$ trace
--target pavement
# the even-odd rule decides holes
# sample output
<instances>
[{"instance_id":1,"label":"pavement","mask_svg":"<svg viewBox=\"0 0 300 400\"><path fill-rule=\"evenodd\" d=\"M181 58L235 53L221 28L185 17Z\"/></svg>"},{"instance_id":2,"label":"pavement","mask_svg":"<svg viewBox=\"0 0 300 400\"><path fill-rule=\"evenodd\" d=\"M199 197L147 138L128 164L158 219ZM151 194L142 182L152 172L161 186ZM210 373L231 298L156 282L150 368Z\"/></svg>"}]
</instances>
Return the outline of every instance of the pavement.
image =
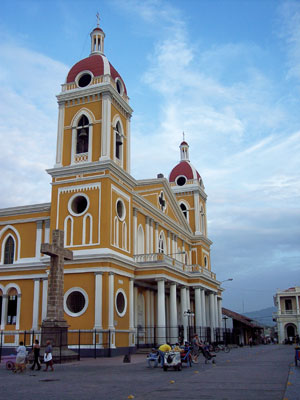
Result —
<instances>
[{"instance_id":1,"label":"pavement","mask_svg":"<svg viewBox=\"0 0 300 400\"><path fill-rule=\"evenodd\" d=\"M294 350L293 346L276 345L256 346L233 349L227 354L221 352L217 354L216 364L205 364L203 358L191 368L184 366L182 371L169 370L165 372L160 368L147 368L145 355L138 354L131 356L131 363L127 364L123 363L123 357L85 359L67 364L56 364L54 372L32 371L28 369L24 374L15 374L5 369L5 365L0 364L0 399L22 400L43 399L78 400L82 399L113 400L131 399L142 400L158 399L221 400L300 400L300 367L294 367Z\"/></svg>"}]
</instances>

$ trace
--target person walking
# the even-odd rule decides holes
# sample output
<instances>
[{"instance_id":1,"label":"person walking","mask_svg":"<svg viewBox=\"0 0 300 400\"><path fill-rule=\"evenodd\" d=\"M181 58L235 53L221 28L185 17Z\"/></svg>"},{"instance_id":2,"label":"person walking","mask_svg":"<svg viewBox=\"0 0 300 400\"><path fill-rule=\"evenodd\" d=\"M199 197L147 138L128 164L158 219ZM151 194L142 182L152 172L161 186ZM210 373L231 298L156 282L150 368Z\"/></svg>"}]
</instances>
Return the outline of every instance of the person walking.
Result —
<instances>
[{"instance_id":1,"label":"person walking","mask_svg":"<svg viewBox=\"0 0 300 400\"><path fill-rule=\"evenodd\" d=\"M40 347L39 342L36 338L33 348L34 361L32 366L31 369L32 370L36 369L35 368L36 365L39 371L41 368L41 366L39 361L40 351Z\"/></svg>"},{"instance_id":2,"label":"person walking","mask_svg":"<svg viewBox=\"0 0 300 400\"><path fill-rule=\"evenodd\" d=\"M14 370L14 372L22 372L26 370L26 361L27 351L23 341L20 341L19 346L16 350L17 352L16 363L16 367Z\"/></svg>"},{"instance_id":3,"label":"person walking","mask_svg":"<svg viewBox=\"0 0 300 400\"><path fill-rule=\"evenodd\" d=\"M49 340L46 342L46 346L44 356L44 361L46 365L46 369L45 367L44 372L48 371L48 368L50 365L51 371L54 371L53 364L52 353L52 349L51 342Z\"/></svg>"}]
</instances>

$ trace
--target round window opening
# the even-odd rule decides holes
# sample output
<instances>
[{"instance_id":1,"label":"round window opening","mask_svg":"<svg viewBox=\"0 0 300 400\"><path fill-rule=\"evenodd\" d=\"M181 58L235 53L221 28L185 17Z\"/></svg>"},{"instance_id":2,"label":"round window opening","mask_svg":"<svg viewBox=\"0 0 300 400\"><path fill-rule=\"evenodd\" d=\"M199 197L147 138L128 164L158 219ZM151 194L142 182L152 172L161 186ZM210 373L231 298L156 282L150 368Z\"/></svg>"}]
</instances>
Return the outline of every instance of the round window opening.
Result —
<instances>
[{"instance_id":1,"label":"round window opening","mask_svg":"<svg viewBox=\"0 0 300 400\"><path fill-rule=\"evenodd\" d=\"M117 295L116 300L116 304L117 310L120 315L124 315L122 314L124 313L126 304L124 294L121 292L120 291Z\"/></svg>"},{"instance_id":2,"label":"round window opening","mask_svg":"<svg viewBox=\"0 0 300 400\"><path fill-rule=\"evenodd\" d=\"M86 210L88 206L88 202L86 197L81 195L74 198L71 204L71 208L74 214L81 214Z\"/></svg>"},{"instance_id":3,"label":"round window opening","mask_svg":"<svg viewBox=\"0 0 300 400\"><path fill-rule=\"evenodd\" d=\"M182 176L180 176L177 180L177 185L179 186L183 186L186 182L186 177Z\"/></svg>"},{"instance_id":4,"label":"round window opening","mask_svg":"<svg viewBox=\"0 0 300 400\"><path fill-rule=\"evenodd\" d=\"M116 206L117 214L118 216L121 220L124 219L125 215L125 208L124 203L120 200L118 200Z\"/></svg>"},{"instance_id":5,"label":"round window opening","mask_svg":"<svg viewBox=\"0 0 300 400\"><path fill-rule=\"evenodd\" d=\"M122 94L123 88L121 83L120 80L117 80L116 83L117 90L119 94Z\"/></svg>"},{"instance_id":6,"label":"round window opening","mask_svg":"<svg viewBox=\"0 0 300 400\"><path fill-rule=\"evenodd\" d=\"M66 302L67 307L69 310L71 312L75 314L79 313L80 312L84 309L86 301L84 296L81 292L77 291L74 291L68 295Z\"/></svg>"},{"instance_id":7,"label":"round window opening","mask_svg":"<svg viewBox=\"0 0 300 400\"><path fill-rule=\"evenodd\" d=\"M89 74L84 74L79 78L78 82L78 86L81 87L85 87L89 85L92 79L92 76Z\"/></svg>"}]
</instances>

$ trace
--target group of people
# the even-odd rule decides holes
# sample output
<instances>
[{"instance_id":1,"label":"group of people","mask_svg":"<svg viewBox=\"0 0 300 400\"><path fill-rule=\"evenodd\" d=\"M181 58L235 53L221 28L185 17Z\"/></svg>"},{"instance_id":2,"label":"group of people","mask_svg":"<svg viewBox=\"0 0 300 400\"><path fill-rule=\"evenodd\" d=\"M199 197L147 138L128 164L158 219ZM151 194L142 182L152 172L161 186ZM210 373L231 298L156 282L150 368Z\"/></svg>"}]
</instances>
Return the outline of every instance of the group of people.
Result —
<instances>
[{"instance_id":1,"label":"group of people","mask_svg":"<svg viewBox=\"0 0 300 400\"><path fill-rule=\"evenodd\" d=\"M198 334L194 334L193 338L191 342L191 345L187 342L183 345L180 346L178 342L173 347L169 343L161 344L157 351L154 347L147 357L148 366L150 367L152 363L156 368L158 365L159 359L160 357L160 363L162 367L164 364L164 358L166 353L172 351L183 353L187 351L191 348L191 354L192 358L198 357L199 351L204 351L205 345L199 338Z\"/></svg>"},{"instance_id":2,"label":"group of people","mask_svg":"<svg viewBox=\"0 0 300 400\"><path fill-rule=\"evenodd\" d=\"M28 356L28 352L25 346L23 341L20 341L18 348L16 349L17 353L16 362L16 366L13 372L24 372L26 369L26 364ZM51 341L47 340L44 355L45 368L44 371L48 371L49 366L52 372L53 370L54 372L52 354L52 350ZM40 345L38 340L36 338L32 351L33 359L33 363L30 370L34 370L36 366L38 371L41 369L40 358Z\"/></svg>"}]
</instances>

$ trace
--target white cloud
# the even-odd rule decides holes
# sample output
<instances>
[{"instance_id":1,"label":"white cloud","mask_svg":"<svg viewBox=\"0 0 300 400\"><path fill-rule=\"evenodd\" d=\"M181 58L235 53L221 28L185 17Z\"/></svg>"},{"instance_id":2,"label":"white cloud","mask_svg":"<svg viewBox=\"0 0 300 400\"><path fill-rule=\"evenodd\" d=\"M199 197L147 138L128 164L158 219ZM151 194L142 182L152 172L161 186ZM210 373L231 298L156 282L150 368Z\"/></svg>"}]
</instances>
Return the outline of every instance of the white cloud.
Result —
<instances>
[{"instance_id":1,"label":"white cloud","mask_svg":"<svg viewBox=\"0 0 300 400\"><path fill-rule=\"evenodd\" d=\"M49 183L51 179L44 170L54 165L56 145L57 117L57 108L55 95L60 89L60 83L64 82L67 71L66 66L43 55L20 46L7 38L0 44L1 64L0 82L1 86L0 99L0 138L2 145L2 154L0 164L0 173L3 178L1 186L0 203L1 208L49 201L51 191Z\"/></svg>"}]
</instances>

